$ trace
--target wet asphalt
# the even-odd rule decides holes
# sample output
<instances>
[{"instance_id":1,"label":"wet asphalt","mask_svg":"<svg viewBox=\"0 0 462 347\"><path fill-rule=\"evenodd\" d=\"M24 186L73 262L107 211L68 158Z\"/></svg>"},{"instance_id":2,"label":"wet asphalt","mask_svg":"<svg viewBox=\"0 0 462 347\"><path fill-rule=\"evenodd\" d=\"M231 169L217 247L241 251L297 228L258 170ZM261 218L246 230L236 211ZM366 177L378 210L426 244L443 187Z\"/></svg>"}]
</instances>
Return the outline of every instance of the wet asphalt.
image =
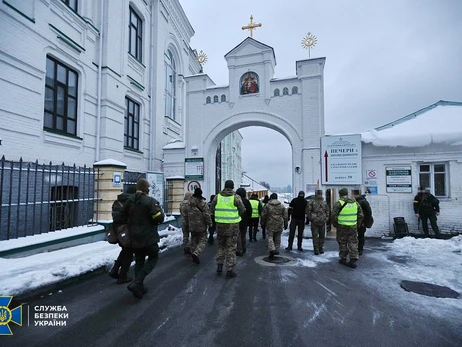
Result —
<instances>
[{"instance_id":1,"label":"wet asphalt","mask_svg":"<svg viewBox=\"0 0 462 347\"><path fill-rule=\"evenodd\" d=\"M263 239L247 245L247 253L238 259L236 279L225 279L224 273L217 276L215 259L216 245L208 246L201 257L201 265L196 265L178 248L161 254L158 265L145 281L149 292L139 301L126 289L126 285L118 285L105 273L85 279L69 287L64 288L61 293L55 291L23 304L23 327L10 323L14 336L0 336L0 346L67 346L189 346L216 347L247 346L422 346L462 346L462 313L433 301L442 299L426 297L404 291L400 286L401 278L394 274L394 267L404 265L407 260L393 257L386 261L373 255L386 252L385 241L368 239L365 252L358 263L358 269L352 269L338 263L337 244L333 238L326 241L326 262L310 264L314 256L311 252L285 251L282 246L281 254L291 261L278 265L265 263L262 259L267 253ZM59 306L67 309L66 326L35 326L34 313L37 307ZM425 310L425 305L435 306L442 309ZM300 266L304 262L315 266Z\"/></svg>"}]
</instances>

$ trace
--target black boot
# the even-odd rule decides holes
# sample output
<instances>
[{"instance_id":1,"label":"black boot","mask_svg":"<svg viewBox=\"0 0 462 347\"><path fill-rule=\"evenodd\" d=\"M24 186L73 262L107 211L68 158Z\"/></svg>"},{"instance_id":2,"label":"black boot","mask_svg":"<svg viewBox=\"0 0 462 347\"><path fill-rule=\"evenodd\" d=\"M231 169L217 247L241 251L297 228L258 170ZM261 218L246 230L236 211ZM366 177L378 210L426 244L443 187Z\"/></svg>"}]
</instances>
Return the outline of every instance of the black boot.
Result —
<instances>
[{"instance_id":1,"label":"black boot","mask_svg":"<svg viewBox=\"0 0 462 347\"><path fill-rule=\"evenodd\" d=\"M217 264L217 271L215 271L219 274L221 274L223 270L223 264Z\"/></svg>"},{"instance_id":2,"label":"black boot","mask_svg":"<svg viewBox=\"0 0 462 347\"><path fill-rule=\"evenodd\" d=\"M121 266L121 262L118 260L116 260L112 269L110 270L109 275L111 277L115 279L118 279L119 277L119 270Z\"/></svg>"},{"instance_id":3,"label":"black boot","mask_svg":"<svg viewBox=\"0 0 462 347\"><path fill-rule=\"evenodd\" d=\"M122 284L130 282L134 279L130 277L129 278L128 273L124 273L121 269L121 271L118 278L117 283L118 284Z\"/></svg>"},{"instance_id":4,"label":"black boot","mask_svg":"<svg viewBox=\"0 0 462 347\"><path fill-rule=\"evenodd\" d=\"M226 279L230 279L235 277L237 276L236 272L232 271L234 270L231 270L227 271L226 275Z\"/></svg>"},{"instance_id":5,"label":"black boot","mask_svg":"<svg viewBox=\"0 0 462 347\"><path fill-rule=\"evenodd\" d=\"M127 289L132 292L132 293L136 298L140 299L143 297L144 291L145 289L142 281L135 279L127 286Z\"/></svg>"}]
</instances>

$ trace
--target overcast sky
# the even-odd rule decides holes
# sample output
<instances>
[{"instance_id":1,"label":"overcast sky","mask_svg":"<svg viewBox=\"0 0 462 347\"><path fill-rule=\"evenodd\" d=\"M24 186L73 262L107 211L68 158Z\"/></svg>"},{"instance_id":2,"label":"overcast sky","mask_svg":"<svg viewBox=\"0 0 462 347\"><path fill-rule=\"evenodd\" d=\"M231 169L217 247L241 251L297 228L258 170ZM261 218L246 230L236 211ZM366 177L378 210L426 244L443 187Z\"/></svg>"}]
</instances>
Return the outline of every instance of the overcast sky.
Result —
<instances>
[{"instance_id":1,"label":"overcast sky","mask_svg":"<svg viewBox=\"0 0 462 347\"><path fill-rule=\"evenodd\" d=\"M241 30L242 25L248 25L250 15L263 26L254 31L253 38L272 47L275 52L277 64L274 77L280 78L295 75L295 61L308 58L308 51L301 48L301 40L309 31L317 37L317 44L311 52L311 57L326 57L325 73L325 126L326 134L362 132L387 123L430 105L439 100L462 101L462 0L279 0L234 0L230 1L204 0L179 0L196 33L191 41L191 47L205 52L209 58L203 69L217 85L228 85L228 71L224 55L248 36L248 31ZM244 171L257 181L267 181L273 186L284 186L291 184L292 170L291 148L287 139L275 131L259 127L252 127L239 130L244 137L242 149ZM270 142L280 150L267 151Z\"/></svg>"}]
</instances>

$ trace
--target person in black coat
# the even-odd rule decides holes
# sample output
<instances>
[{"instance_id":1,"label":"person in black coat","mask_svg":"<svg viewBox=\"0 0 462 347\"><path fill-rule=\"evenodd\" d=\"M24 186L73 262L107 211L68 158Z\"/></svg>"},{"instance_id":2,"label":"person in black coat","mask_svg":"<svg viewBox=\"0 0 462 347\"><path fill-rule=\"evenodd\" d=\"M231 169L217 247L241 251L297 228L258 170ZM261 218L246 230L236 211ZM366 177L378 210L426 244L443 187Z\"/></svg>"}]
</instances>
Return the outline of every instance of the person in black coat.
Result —
<instances>
[{"instance_id":1,"label":"person in black coat","mask_svg":"<svg viewBox=\"0 0 462 347\"><path fill-rule=\"evenodd\" d=\"M238 188L235 193L240 196L244 204L246 211L241 217L241 221L239 223L239 233L237 241L237 247L236 256L242 256L246 251L246 231L249 224L251 220L252 214L252 207L249 200L246 198L247 194L245 188Z\"/></svg>"},{"instance_id":2,"label":"person in black coat","mask_svg":"<svg viewBox=\"0 0 462 347\"><path fill-rule=\"evenodd\" d=\"M302 245L304 228L305 228L305 211L307 203L305 199L305 195L304 191L300 191L297 198L294 198L290 203L288 210L288 217L290 221L289 234L288 247L286 247L286 250L292 250L292 247L295 236L295 231L298 226L297 243L297 247L299 251L303 251Z\"/></svg>"},{"instance_id":3,"label":"person in black coat","mask_svg":"<svg viewBox=\"0 0 462 347\"><path fill-rule=\"evenodd\" d=\"M353 195L355 199L360 205L364 215L361 225L358 226L358 250L360 256L361 254L362 256L365 242L366 223L367 225L372 215L372 211L370 205L365 196L366 195L361 195L361 190L353 190Z\"/></svg>"},{"instance_id":4,"label":"person in black coat","mask_svg":"<svg viewBox=\"0 0 462 347\"><path fill-rule=\"evenodd\" d=\"M439 204L439 200L429 192L428 188L419 187L419 193L415 196L413 205L414 207L415 216L419 218L422 222L422 226L424 234L429 237L428 223L428 219L429 219L433 231L438 238L440 235L439 229L437 225L437 218L440 214Z\"/></svg>"}]
</instances>

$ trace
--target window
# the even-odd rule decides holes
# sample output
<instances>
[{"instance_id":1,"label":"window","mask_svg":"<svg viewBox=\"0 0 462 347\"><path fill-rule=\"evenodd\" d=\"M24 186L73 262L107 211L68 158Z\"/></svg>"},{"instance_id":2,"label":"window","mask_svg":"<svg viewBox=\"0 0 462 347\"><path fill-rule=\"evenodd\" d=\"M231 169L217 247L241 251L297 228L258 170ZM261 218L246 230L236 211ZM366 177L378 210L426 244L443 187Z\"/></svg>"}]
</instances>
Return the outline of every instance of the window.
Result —
<instances>
[{"instance_id":1,"label":"window","mask_svg":"<svg viewBox=\"0 0 462 347\"><path fill-rule=\"evenodd\" d=\"M226 95L222 94L224 95L221 95L221 102L226 102Z\"/></svg>"},{"instance_id":2,"label":"window","mask_svg":"<svg viewBox=\"0 0 462 347\"><path fill-rule=\"evenodd\" d=\"M126 97L126 108L124 120L124 146L131 149L139 150L139 135L140 113L140 105L132 100Z\"/></svg>"},{"instance_id":3,"label":"window","mask_svg":"<svg viewBox=\"0 0 462 347\"><path fill-rule=\"evenodd\" d=\"M76 71L71 69L53 58L47 56L46 65L45 97L44 114L44 128L72 135L76 135L78 88L78 75Z\"/></svg>"},{"instance_id":4,"label":"window","mask_svg":"<svg viewBox=\"0 0 462 347\"><path fill-rule=\"evenodd\" d=\"M217 103L218 101L218 96L216 95L213 97L214 103Z\"/></svg>"},{"instance_id":5,"label":"window","mask_svg":"<svg viewBox=\"0 0 462 347\"><path fill-rule=\"evenodd\" d=\"M78 9L78 0L62 0L66 5L70 7L73 11L77 13Z\"/></svg>"},{"instance_id":6,"label":"window","mask_svg":"<svg viewBox=\"0 0 462 347\"><path fill-rule=\"evenodd\" d=\"M289 88L285 87L283 89L283 95L288 95L288 89Z\"/></svg>"},{"instance_id":7,"label":"window","mask_svg":"<svg viewBox=\"0 0 462 347\"><path fill-rule=\"evenodd\" d=\"M298 94L298 87L294 86L292 89L292 94Z\"/></svg>"},{"instance_id":8,"label":"window","mask_svg":"<svg viewBox=\"0 0 462 347\"><path fill-rule=\"evenodd\" d=\"M142 62L142 21L140 17L136 13L132 7L130 7L130 14L129 37L129 53L135 57L139 62Z\"/></svg>"},{"instance_id":9,"label":"window","mask_svg":"<svg viewBox=\"0 0 462 347\"><path fill-rule=\"evenodd\" d=\"M165 113L166 116L175 120L176 116L175 112L176 104L176 64L172 52L168 49L166 57L166 88L165 92L166 96Z\"/></svg>"},{"instance_id":10,"label":"window","mask_svg":"<svg viewBox=\"0 0 462 347\"><path fill-rule=\"evenodd\" d=\"M211 98L209 95L206 99L206 103L209 104L211 103Z\"/></svg>"},{"instance_id":11,"label":"window","mask_svg":"<svg viewBox=\"0 0 462 347\"><path fill-rule=\"evenodd\" d=\"M275 89L274 92L274 96L280 96L280 90L279 89Z\"/></svg>"},{"instance_id":12,"label":"window","mask_svg":"<svg viewBox=\"0 0 462 347\"><path fill-rule=\"evenodd\" d=\"M436 164L419 164L419 187L430 188L431 193L438 197L444 197L448 196L447 192L446 173L446 164L442 163Z\"/></svg>"}]
</instances>

